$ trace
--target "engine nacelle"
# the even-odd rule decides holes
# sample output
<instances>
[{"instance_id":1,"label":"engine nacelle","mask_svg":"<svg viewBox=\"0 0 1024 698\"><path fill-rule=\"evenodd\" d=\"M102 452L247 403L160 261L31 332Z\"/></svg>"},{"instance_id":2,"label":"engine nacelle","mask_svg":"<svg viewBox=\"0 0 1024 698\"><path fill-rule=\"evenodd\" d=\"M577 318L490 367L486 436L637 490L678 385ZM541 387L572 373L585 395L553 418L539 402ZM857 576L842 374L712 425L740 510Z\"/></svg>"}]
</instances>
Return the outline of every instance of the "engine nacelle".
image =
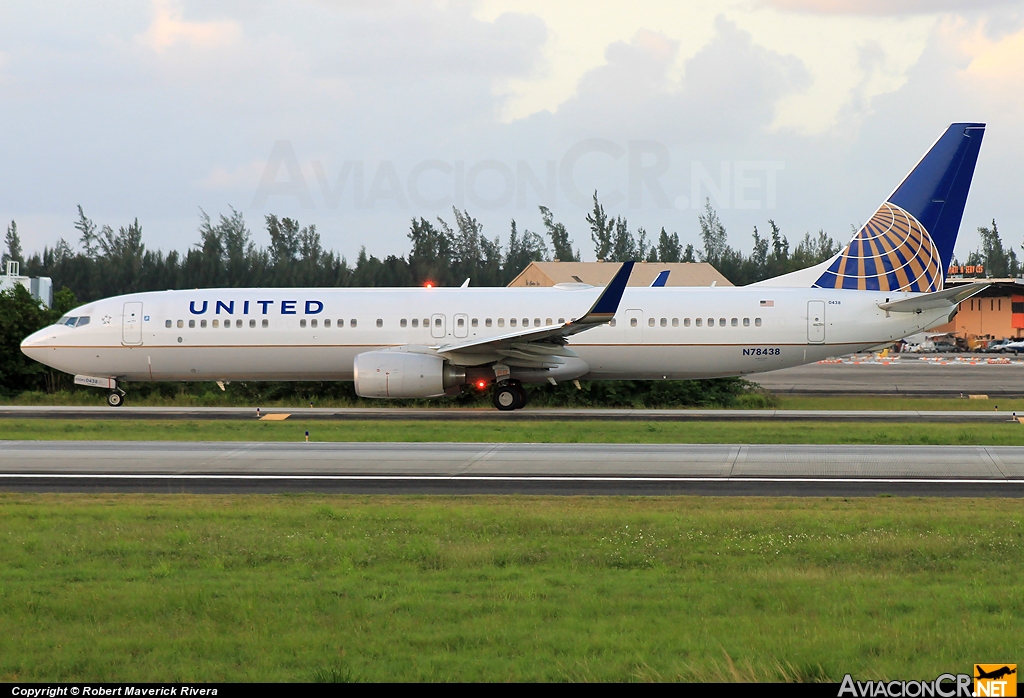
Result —
<instances>
[{"instance_id":1,"label":"engine nacelle","mask_svg":"<svg viewBox=\"0 0 1024 698\"><path fill-rule=\"evenodd\" d=\"M396 351L373 351L359 354L354 359L354 381L356 393L361 397L372 398L426 398L443 396L447 389L465 384L465 371L446 363L443 359L435 355Z\"/></svg>"}]
</instances>

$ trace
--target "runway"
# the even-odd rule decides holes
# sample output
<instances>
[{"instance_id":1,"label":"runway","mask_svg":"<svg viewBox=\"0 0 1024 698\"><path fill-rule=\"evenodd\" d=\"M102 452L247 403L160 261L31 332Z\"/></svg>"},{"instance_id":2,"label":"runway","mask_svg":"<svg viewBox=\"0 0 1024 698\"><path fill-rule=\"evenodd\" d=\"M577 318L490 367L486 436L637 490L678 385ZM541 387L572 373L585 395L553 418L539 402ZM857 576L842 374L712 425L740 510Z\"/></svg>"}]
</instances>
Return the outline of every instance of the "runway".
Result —
<instances>
[{"instance_id":1,"label":"runway","mask_svg":"<svg viewBox=\"0 0 1024 698\"><path fill-rule=\"evenodd\" d=\"M882 494L936 496L1024 496L1024 447L930 446L537 444L482 443L280 443L172 442L70 442L8 441L0 449L0 491L264 493L291 492L341 493L542 494L666 495L671 494L865 496Z\"/></svg>"},{"instance_id":2,"label":"runway","mask_svg":"<svg viewBox=\"0 0 1024 698\"><path fill-rule=\"evenodd\" d=\"M750 380L775 393L782 395L826 396L839 395L896 395L926 397L957 397L961 393L983 393L993 398L1024 397L1024 363L1006 357L987 355L918 355L906 354L895 360L881 361L864 355L845 358L843 363L818 363L747 376ZM1011 363L987 363L1007 360Z\"/></svg>"},{"instance_id":3,"label":"runway","mask_svg":"<svg viewBox=\"0 0 1024 698\"><path fill-rule=\"evenodd\" d=\"M998 400L986 401L986 410L938 411L910 410L798 410L657 409L620 409L544 408L502 412L489 408L275 408L261 410L261 415L286 415L293 421L409 420L468 421L646 421L669 422L692 421L814 421L991 423L1012 421L1013 412L996 410ZM256 408L176 407L100 407L0 406L0 419L96 419L131 420L256 420Z\"/></svg>"}]
</instances>

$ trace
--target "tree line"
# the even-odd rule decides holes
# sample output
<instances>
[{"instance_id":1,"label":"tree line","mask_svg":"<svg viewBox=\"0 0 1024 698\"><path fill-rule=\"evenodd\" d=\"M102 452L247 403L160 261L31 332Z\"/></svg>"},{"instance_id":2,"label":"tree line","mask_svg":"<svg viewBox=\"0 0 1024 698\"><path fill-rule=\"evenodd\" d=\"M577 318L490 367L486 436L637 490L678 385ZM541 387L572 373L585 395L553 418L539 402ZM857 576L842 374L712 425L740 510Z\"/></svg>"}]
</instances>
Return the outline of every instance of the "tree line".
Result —
<instances>
[{"instance_id":1,"label":"tree line","mask_svg":"<svg viewBox=\"0 0 1024 698\"><path fill-rule=\"evenodd\" d=\"M353 287L416 286L430 282L439 286L461 285L468 277L475 286L505 286L532 261L580 261L581 255L568 230L547 207L539 207L540 233L511 222L503 244L498 236L488 237L479 221L467 211L453 208L451 218L413 218L408 232L409 250L403 255L374 256L361 249L354 263L324 246L317 226L270 214L261 221L270 240L267 246L258 246L242 213L233 209L215 218L201 211L197 242L182 252L147 249L139 220L118 228L93 222L79 205L71 243L62 237L55 245L25 256L15 221L8 226L3 261L19 260L23 275L51 277L55 288L68 287L80 302L133 292L200 287ZM823 231L813 238L808 234L793 249L774 221L768 221L770 233L763 238L755 227L752 253L746 254L728 245L726 229L709 201L698 220L703 249L681 244L678 233L662 230L654 237L641 227L633 230L624 216L608 216L596 193L586 220L596 258L608 261L688 262L705 261L716 267L734 284L741 285L813 264L834 254L839 246Z\"/></svg>"}]
</instances>

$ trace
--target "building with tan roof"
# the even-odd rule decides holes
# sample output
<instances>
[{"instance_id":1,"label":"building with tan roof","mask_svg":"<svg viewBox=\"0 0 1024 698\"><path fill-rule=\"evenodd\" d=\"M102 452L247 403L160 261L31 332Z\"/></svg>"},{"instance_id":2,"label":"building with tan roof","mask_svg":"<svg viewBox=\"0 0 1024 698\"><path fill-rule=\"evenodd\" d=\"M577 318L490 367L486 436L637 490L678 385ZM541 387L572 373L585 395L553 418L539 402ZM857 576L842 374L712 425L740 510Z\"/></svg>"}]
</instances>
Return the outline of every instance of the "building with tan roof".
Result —
<instances>
[{"instance_id":1,"label":"building with tan roof","mask_svg":"<svg viewBox=\"0 0 1024 698\"><path fill-rule=\"evenodd\" d=\"M507 285L511 287L550 287L560 283L584 283L596 286L604 286L611 280L620 265L613 262L553 262L532 262ZM733 286L717 269L707 263L659 263L637 262L629 279L629 286L650 286L662 271L669 270L666 286Z\"/></svg>"}]
</instances>

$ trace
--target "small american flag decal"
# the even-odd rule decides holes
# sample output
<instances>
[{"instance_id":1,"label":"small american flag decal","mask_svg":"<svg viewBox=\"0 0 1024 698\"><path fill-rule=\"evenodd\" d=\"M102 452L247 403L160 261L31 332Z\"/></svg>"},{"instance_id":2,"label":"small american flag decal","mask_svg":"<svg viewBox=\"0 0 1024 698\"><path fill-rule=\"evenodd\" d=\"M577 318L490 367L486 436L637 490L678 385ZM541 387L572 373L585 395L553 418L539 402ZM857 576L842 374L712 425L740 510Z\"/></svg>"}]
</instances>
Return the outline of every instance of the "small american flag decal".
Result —
<instances>
[{"instance_id":1,"label":"small american flag decal","mask_svg":"<svg viewBox=\"0 0 1024 698\"><path fill-rule=\"evenodd\" d=\"M774 307L774 300L761 300L760 302L760 306L763 307Z\"/></svg>"}]
</instances>

